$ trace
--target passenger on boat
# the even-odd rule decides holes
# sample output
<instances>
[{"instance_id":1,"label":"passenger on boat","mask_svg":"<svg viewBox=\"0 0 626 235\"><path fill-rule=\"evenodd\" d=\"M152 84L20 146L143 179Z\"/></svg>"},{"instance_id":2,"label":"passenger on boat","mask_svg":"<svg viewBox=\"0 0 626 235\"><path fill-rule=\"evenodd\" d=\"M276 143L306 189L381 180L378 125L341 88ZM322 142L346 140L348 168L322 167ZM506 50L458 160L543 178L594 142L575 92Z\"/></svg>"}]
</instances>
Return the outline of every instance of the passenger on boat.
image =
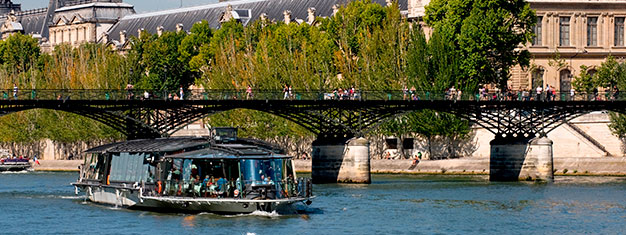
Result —
<instances>
[{"instance_id":1,"label":"passenger on boat","mask_svg":"<svg viewBox=\"0 0 626 235\"><path fill-rule=\"evenodd\" d=\"M228 180L224 178L220 177L217 181L217 194L219 197L223 197L226 191L226 185L228 184Z\"/></svg>"}]
</instances>

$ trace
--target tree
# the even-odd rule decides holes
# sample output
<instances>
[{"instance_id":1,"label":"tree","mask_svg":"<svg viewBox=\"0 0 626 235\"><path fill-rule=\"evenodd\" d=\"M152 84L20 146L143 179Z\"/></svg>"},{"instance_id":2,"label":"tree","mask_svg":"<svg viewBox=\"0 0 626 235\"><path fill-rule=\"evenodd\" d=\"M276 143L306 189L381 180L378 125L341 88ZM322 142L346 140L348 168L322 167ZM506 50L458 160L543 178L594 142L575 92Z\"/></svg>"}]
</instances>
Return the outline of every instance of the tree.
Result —
<instances>
[{"instance_id":1,"label":"tree","mask_svg":"<svg viewBox=\"0 0 626 235\"><path fill-rule=\"evenodd\" d=\"M588 71L588 67L584 65L580 65L580 71L581 71L579 75L575 77L574 81L572 83L575 89L579 92L583 92L588 93L592 92L595 87L596 87L594 83L594 76L592 76L586 71Z\"/></svg>"},{"instance_id":2,"label":"tree","mask_svg":"<svg viewBox=\"0 0 626 235\"><path fill-rule=\"evenodd\" d=\"M185 89L195 82L195 78L189 66L189 62L181 58L190 58L188 57L182 57L179 48L183 40L187 35L185 31L179 32L165 32L160 36L156 35L152 35L152 40L145 42L142 47L143 51L141 59L147 73L138 83L138 88L154 90L167 90L171 91L176 90L181 86Z\"/></svg>"},{"instance_id":3,"label":"tree","mask_svg":"<svg viewBox=\"0 0 626 235\"><path fill-rule=\"evenodd\" d=\"M626 79L626 71L624 63L616 60L613 56L609 56L601 65L597 70L597 72L594 78L594 82L596 87L607 87L612 90L617 84L623 84ZM626 87L618 87L621 89Z\"/></svg>"},{"instance_id":4,"label":"tree","mask_svg":"<svg viewBox=\"0 0 626 235\"><path fill-rule=\"evenodd\" d=\"M460 68L465 79L477 84L496 84L501 88L506 88L510 68L515 65L528 66L530 55L526 49L519 49L519 45L526 45L532 38L532 28L536 22L536 17L528 2L521 0L432 0L426 8L425 22L436 31L440 31L445 40L454 42L461 57Z\"/></svg>"},{"instance_id":5,"label":"tree","mask_svg":"<svg viewBox=\"0 0 626 235\"><path fill-rule=\"evenodd\" d=\"M39 41L31 36L24 35L20 33L15 34L11 35L3 41L0 41L0 62L14 74L17 74L28 71L30 68L35 67L36 64L40 55Z\"/></svg>"}]
</instances>

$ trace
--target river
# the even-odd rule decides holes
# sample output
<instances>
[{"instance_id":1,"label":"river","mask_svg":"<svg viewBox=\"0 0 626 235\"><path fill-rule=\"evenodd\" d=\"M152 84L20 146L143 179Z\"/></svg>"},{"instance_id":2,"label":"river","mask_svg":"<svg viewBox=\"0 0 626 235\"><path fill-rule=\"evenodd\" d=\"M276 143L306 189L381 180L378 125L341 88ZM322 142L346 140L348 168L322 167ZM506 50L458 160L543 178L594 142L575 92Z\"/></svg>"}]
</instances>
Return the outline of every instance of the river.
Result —
<instances>
[{"instance_id":1,"label":"river","mask_svg":"<svg viewBox=\"0 0 626 235\"><path fill-rule=\"evenodd\" d=\"M0 173L0 234L154 234L379 234L465 234L469 233L506 234L528 234L587 233L618 234L626 231L626 178L594 177L558 177L553 184L524 183L489 183L484 176L423 176L401 175L373 175L373 183L369 185L314 185L314 192L317 196L305 215L283 215L260 213L249 215L227 216L208 214L193 215L179 214L166 214L128 210L89 203L74 195L74 188L69 184L77 178L77 173Z\"/></svg>"}]
</instances>

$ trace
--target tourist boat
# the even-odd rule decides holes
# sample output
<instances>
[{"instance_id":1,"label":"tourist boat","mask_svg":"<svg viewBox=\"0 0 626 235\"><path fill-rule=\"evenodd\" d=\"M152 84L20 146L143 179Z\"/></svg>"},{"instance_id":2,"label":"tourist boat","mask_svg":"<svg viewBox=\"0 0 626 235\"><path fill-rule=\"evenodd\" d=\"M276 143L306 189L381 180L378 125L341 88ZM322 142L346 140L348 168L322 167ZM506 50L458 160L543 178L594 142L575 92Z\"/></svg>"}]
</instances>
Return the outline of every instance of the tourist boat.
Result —
<instances>
[{"instance_id":1,"label":"tourist boat","mask_svg":"<svg viewBox=\"0 0 626 235\"><path fill-rule=\"evenodd\" d=\"M20 158L10 159L12 158L7 158L3 159L0 159L0 172L7 171L14 172L27 170L31 168L31 165L28 159Z\"/></svg>"},{"instance_id":2,"label":"tourist boat","mask_svg":"<svg viewBox=\"0 0 626 235\"><path fill-rule=\"evenodd\" d=\"M13 158L12 159L11 154L9 154L7 150L0 150L0 172L4 172L8 171L13 172L23 171L27 170L31 168L31 163L30 165L29 159L20 157L21 158Z\"/></svg>"},{"instance_id":3,"label":"tourist boat","mask_svg":"<svg viewBox=\"0 0 626 235\"><path fill-rule=\"evenodd\" d=\"M213 138L169 138L145 140L135 140L101 146L86 151L87 156L82 166L79 180L73 184L76 188L77 194L84 193L87 199L93 202L107 204L134 209L157 211L193 213L207 212L219 214L241 214L259 211L285 213L295 213L311 203L312 193L311 179L297 178L292 158L262 142L236 138L236 129L217 129Z\"/></svg>"}]
</instances>

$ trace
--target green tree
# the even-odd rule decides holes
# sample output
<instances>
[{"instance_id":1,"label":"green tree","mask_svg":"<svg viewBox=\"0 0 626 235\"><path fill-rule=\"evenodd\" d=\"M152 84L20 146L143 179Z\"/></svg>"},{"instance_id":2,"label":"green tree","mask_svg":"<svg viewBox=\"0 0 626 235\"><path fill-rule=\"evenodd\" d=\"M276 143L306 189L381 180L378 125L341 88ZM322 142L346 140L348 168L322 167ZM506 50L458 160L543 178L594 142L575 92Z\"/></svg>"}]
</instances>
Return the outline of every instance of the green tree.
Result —
<instances>
[{"instance_id":1,"label":"green tree","mask_svg":"<svg viewBox=\"0 0 626 235\"><path fill-rule=\"evenodd\" d=\"M152 35L152 40L145 42L142 47L143 52L141 59L148 76L143 76L136 86L141 89L160 90L166 90L173 91L181 87L185 89L195 82L195 78L189 66L189 61L180 58L190 58L188 57L182 57L179 48L183 40L187 35L185 31L179 32L165 32L160 36L156 35Z\"/></svg>"},{"instance_id":2,"label":"green tree","mask_svg":"<svg viewBox=\"0 0 626 235\"><path fill-rule=\"evenodd\" d=\"M17 74L28 71L30 68L35 67L40 55L39 41L31 36L24 35L20 33L15 34L11 35L4 40L0 42L0 60L7 70L14 74Z\"/></svg>"},{"instance_id":3,"label":"green tree","mask_svg":"<svg viewBox=\"0 0 626 235\"><path fill-rule=\"evenodd\" d=\"M624 83L626 80L626 69L623 62L617 61L613 56L609 56L601 65L597 70L597 72L594 77L594 82L596 87L607 87L613 89L617 85L625 84ZM626 87L618 87L621 89Z\"/></svg>"},{"instance_id":4,"label":"green tree","mask_svg":"<svg viewBox=\"0 0 626 235\"><path fill-rule=\"evenodd\" d=\"M587 71L588 71L588 67L584 65L580 65L580 71L581 71L579 75L575 77L574 81L572 83L574 87L578 92L582 92L589 93L593 91L593 90L596 86L594 83L594 77L590 75Z\"/></svg>"},{"instance_id":5,"label":"green tree","mask_svg":"<svg viewBox=\"0 0 626 235\"><path fill-rule=\"evenodd\" d=\"M532 28L536 21L536 17L528 2L521 0L432 0L426 8L425 22L432 27L435 31L439 31L445 40L452 41L457 47L461 57L460 68L466 80L475 80L469 83L484 84L496 84L502 88L506 88L510 68L515 65L528 66L530 55L526 49L519 49L519 45L527 44L532 38Z\"/></svg>"}]
</instances>

